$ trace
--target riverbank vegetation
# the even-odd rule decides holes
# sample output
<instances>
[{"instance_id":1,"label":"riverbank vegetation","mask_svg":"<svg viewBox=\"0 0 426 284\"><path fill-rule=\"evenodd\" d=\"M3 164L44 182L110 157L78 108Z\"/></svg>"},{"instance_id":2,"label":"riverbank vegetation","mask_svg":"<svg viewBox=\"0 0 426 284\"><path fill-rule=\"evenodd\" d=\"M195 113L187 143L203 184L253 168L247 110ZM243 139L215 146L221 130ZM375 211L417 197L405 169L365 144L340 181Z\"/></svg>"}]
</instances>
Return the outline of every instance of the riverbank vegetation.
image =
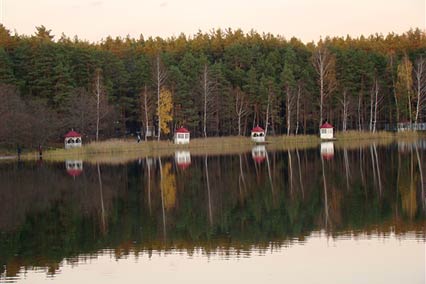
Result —
<instances>
[{"instance_id":1,"label":"riverbank vegetation","mask_svg":"<svg viewBox=\"0 0 426 284\"><path fill-rule=\"evenodd\" d=\"M59 148L46 151L43 154L43 159L50 161L63 161L67 159L77 159L95 163L106 163L110 164L125 163L139 158L148 157L173 156L177 151L188 151L193 155L197 156L212 155L226 155L246 153L252 151L253 147L260 146L247 137L233 136L231 137L222 137L198 138L191 140L190 144L184 145L178 145L174 144L170 141L150 141L138 143L132 139L113 139L104 141L89 143L80 148L66 149ZM334 142L336 148L355 148L364 147L372 144L381 145L388 145L394 142L399 141L412 142L425 135L420 135L416 132L405 132L395 133L382 131L374 133L366 132L350 131L343 133L338 133L337 138ZM320 143L323 142L318 136L312 135L292 135L290 136L283 135L268 137L264 145L266 150L271 151L283 151L299 149L299 150L319 147ZM39 159L39 155L38 151L28 153L22 157L29 160Z\"/></svg>"},{"instance_id":2,"label":"riverbank vegetation","mask_svg":"<svg viewBox=\"0 0 426 284\"><path fill-rule=\"evenodd\" d=\"M183 125L189 129L192 137L247 136L253 126L260 125L265 127L268 135L293 135L317 133L319 124L326 119L340 131L358 130L375 132L379 130L395 128L398 122L421 123L425 121L426 103L426 36L424 31L417 29L402 34L374 35L356 38L326 37L316 43L304 43L295 38L287 39L281 36L228 29L168 38L108 38L92 43L65 35L53 35L48 28L40 25L32 36L14 34L1 24L0 29L0 145L14 147L18 144L31 148L62 141L63 134L72 128L82 134L84 142L126 137L137 132L155 134L157 139L170 139L175 129Z\"/></svg>"}]
</instances>

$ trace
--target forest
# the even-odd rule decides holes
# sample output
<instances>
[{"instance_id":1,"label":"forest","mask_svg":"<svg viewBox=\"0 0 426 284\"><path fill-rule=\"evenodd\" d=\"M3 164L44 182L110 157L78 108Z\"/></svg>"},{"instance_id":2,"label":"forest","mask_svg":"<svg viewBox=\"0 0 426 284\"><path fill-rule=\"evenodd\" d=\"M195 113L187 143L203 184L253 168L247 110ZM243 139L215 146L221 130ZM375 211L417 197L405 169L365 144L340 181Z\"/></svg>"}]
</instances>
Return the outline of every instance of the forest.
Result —
<instances>
[{"instance_id":1,"label":"forest","mask_svg":"<svg viewBox=\"0 0 426 284\"><path fill-rule=\"evenodd\" d=\"M316 42L305 43L295 38L287 39L281 36L253 31L246 33L241 30L219 29L188 36L184 34L169 38L130 38L110 37L94 43L64 35L53 35L50 29L43 26L36 27L33 36L14 34L4 26L0 24L0 145L12 147L18 143L29 147L61 141L64 134L71 129L81 132L87 141L138 134L154 134L155 139L169 139L177 127L184 126L190 130L192 137L247 135L253 126L260 125L271 135L292 135L317 133L319 124L328 119L339 131L351 130L370 131L394 129L397 122L418 123L426 121L426 33L418 28L399 35L392 33L387 35L377 34L366 37L326 37Z\"/></svg>"}]
</instances>

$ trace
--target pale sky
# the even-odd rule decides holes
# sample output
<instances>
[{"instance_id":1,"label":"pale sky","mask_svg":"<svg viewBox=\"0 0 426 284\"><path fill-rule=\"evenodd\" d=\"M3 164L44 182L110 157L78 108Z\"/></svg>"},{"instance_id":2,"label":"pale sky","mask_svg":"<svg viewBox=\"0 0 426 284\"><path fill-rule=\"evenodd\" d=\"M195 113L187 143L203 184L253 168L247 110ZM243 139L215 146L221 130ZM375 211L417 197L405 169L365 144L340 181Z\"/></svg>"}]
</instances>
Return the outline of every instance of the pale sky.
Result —
<instances>
[{"instance_id":1,"label":"pale sky","mask_svg":"<svg viewBox=\"0 0 426 284\"><path fill-rule=\"evenodd\" d=\"M36 26L45 25L58 39L63 31L69 38L74 36L91 41L99 41L109 35L113 37L129 35L137 39L141 33L146 38L150 36L170 37L177 36L182 32L188 35L193 35L199 30L207 32L214 28L241 28L245 33L253 29L260 33L265 32L283 36L288 39L294 36L305 41L317 40L322 36L344 36L348 34L355 37L362 34L368 35L376 32L386 34L390 32L401 33L413 28L426 29L426 0L255 0L217 0L213 1L201 0L0 0L0 20L9 30L28 35L34 34Z\"/></svg>"}]
</instances>

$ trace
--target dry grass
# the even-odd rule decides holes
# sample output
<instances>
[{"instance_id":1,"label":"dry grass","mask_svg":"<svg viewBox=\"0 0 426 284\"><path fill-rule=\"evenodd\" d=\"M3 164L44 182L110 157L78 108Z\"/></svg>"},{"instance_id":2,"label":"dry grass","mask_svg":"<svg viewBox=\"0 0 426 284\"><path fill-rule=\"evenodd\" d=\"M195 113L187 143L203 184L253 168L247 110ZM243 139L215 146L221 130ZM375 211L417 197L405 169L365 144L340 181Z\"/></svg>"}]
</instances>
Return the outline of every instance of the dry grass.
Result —
<instances>
[{"instance_id":1,"label":"dry grass","mask_svg":"<svg viewBox=\"0 0 426 284\"><path fill-rule=\"evenodd\" d=\"M250 151L256 144L248 137L230 136L232 137L217 137L192 139L189 145L176 145L169 141L152 141L137 143L133 140L115 139L99 142L95 142L87 144L80 148L70 149L58 149L45 151L42 159L54 161L63 161L67 159L76 159L96 163L124 163L141 158L152 156L169 156L174 155L176 151L186 150L191 152L191 155L197 156L204 155L224 155L244 153ZM356 148L368 146L373 142L377 145L385 145L391 143L396 140L413 140L418 139L418 134L414 132L395 133L387 132L380 132L374 133L353 131L349 131L345 133L336 133L336 148ZM318 146L321 141L318 136L312 135L300 135L296 136L267 136L267 150L287 150L313 148ZM37 153L31 153L23 156L26 159L33 159L38 158Z\"/></svg>"}]
</instances>

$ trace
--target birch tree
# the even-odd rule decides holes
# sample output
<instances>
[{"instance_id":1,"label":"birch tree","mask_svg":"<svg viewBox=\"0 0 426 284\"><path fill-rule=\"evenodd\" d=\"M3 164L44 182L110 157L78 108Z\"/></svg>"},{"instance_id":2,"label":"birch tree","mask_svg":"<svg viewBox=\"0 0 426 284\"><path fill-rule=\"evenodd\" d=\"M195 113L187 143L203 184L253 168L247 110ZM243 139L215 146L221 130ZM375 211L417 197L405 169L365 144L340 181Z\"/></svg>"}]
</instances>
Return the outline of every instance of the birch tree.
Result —
<instances>
[{"instance_id":1,"label":"birch tree","mask_svg":"<svg viewBox=\"0 0 426 284\"><path fill-rule=\"evenodd\" d=\"M145 85L142 92L140 94L140 103L141 117L142 125L144 126L145 130L145 141L147 141L147 134L150 133L149 122L149 118L151 113L152 105L152 99L148 91L148 89L146 85ZM151 133L152 135L152 130Z\"/></svg>"},{"instance_id":2,"label":"birch tree","mask_svg":"<svg viewBox=\"0 0 426 284\"><path fill-rule=\"evenodd\" d=\"M155 77L154 79L156 88L157 98L157 117L158 121L157 132L157 137L158 141L160 140L161 132L161 121L162 121L160 108L161 100L161 90L167 78L167 73L161 63L160 54L157 54L155 62L155 69L154 67L155 73Z\"/></svg>"},{"instance_id":3,"label":"birch tree","mask_svg":"<svg viewBox=\"0 0 426 284\"><path fill-rule=\"evenodd\" d=\"M314 52L312 59L313 65L318 75L318 80L320 88L320 103L319 101L320 109L320 117L319 125L321 125L323 121L324 100L333 92L336 87L335 68L335 58L333 54L331 54L327 47L321 42Z\"/></svg>"},{"instance_id":4,"label":"birch tree","mask_svg":"<svg viewBox=\"0 0 426 284\"><path fill-rule=\"evenodd\" d=\"M112 113L112 107L109 106L108 103L104 86L103 81L102 70L99 68L95 70L94 87L95 96L96 102L96 141L100 140L99 139L99 133L102 126L102 124L109 114Z\"/></svg>"},{"instance_id":5,"label":"birch tree","mask_svg":"<svg viewBox=\"0 0 426 284\"><path fill-rule=\"evenodd\" d=\"M415 85L414 84L416 95L416 107L415 124L419 123L420 115L423 110L425 108L424 104L426 99L426 60L422 57L421 57L416 60L414 69L414 73Z\"/></svg>"},{"instance_id":6,"label":"birch tree","mask_svg":"<svg viewBox=\"0 0 426 284\"><path fill-rule=\"evenodd\" d=\"M342 131L345 132L347 131L347 124L348 116L350 101L348 97L347 91L345 88L343 91L343 96L339 100L342 106Z\"/></svg>"},{"instance_id":7,"label":"birch tree","mask_svg":"<svg viewBox=\"0 0 426 284\"><path fill-rule=\"evenodd\" d=\"M286 116L287 135L290 135L291 131L291 125L292 111L294 104L294 95L295 90L296 82L294 75L294 52L288 50L287 52L283 70L281 74L281 83L284 89L285 96Z\"/></svg>"},{"instance_id":8,"label":"birch tree","mask_svg":"<svg viewBox=\"0 0 426 284\"><path fill-rule=\"evenodd\" d=\"M234 91L235 101L235 111L237 118L238 136L241 136L241 121L248 113L248 101L246 95L238 88Z\"/></svg>"},{"instance_id":9,"label":"birch tree","mask_svg":"<svg viewBox=\"0 0 426 284\"><path fill-rule=\"evenodd\" d=\"M207 138L207 123L209 110L208 107L209 105L212 101L212 95L216 88L216 83L212 80L210 71L208 67L207 62L204 66L202 77L202 84L203 106L203 136Z\"/></svg>"}]
</instances>

